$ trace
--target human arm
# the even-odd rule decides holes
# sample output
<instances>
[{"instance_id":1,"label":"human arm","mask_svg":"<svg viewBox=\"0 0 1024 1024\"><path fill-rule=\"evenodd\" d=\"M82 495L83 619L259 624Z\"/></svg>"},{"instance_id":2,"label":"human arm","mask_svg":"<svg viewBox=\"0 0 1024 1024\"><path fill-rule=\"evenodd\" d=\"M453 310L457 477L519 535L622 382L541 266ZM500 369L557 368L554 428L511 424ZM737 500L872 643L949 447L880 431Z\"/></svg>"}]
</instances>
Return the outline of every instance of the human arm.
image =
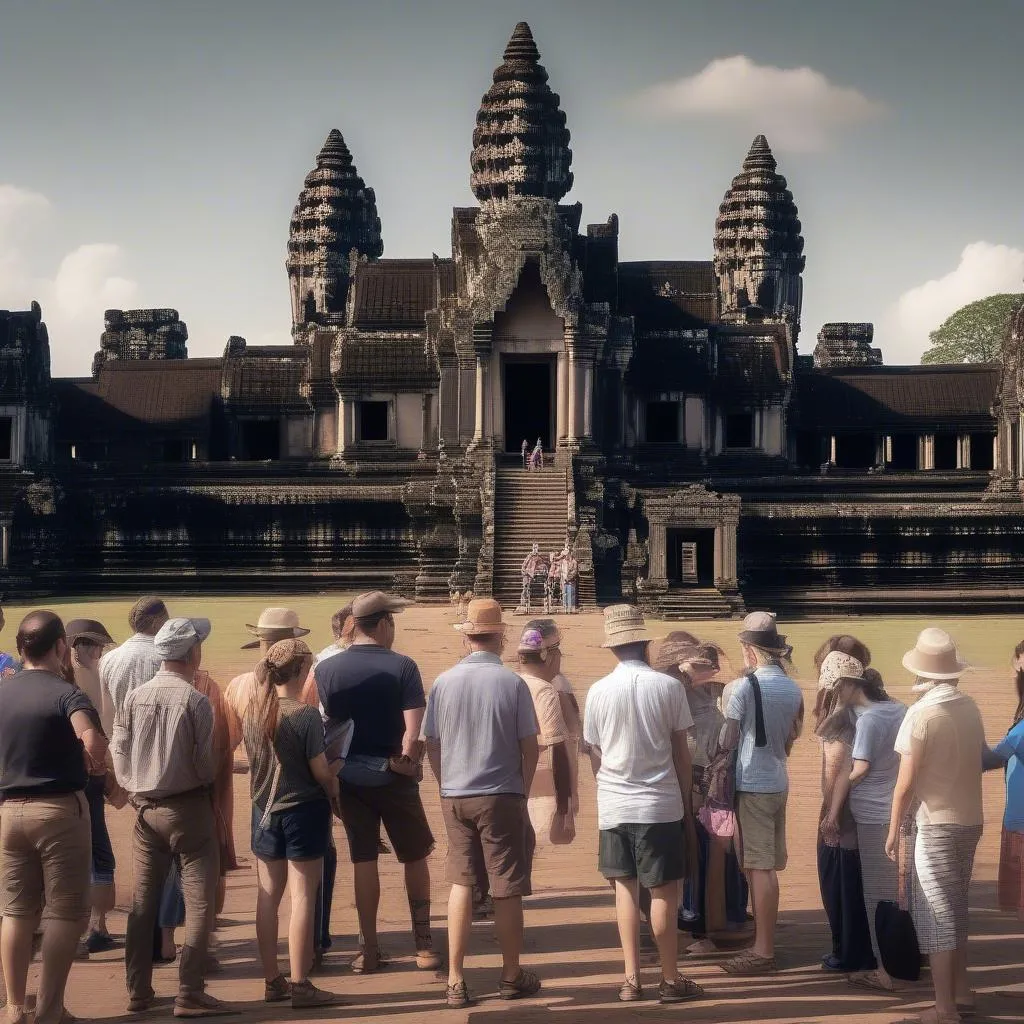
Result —
<instances>
[{"instance_id":1,"label":"human arm","mask_svg":"<svg viewBox=\"0 0 1024 1024\"><path fill-rule=\"evenodd\" d=\"M726 720L720 735L719 746L722 751L729 752L738 748L740 741L742 723L747 712L749 702L752 700L752 690L748 679L744 678L734 684L728 701L725 708L725 716Z\"/></svg>"},{"instance_id":2,"label":"human arm","mask_svg":"<svg viewBox=\"0 0 1024 1024\"><path fill-rule=\"evenodd\" d=\"M209 699L193 690L189 697L188 713L192 724L194 743L194 761L196 776L202 785L212 785L217 775L217 762L214 738L214 719L212 707Z\"/></svg>"},{"instance_id":3,"label":"human arm","mask_svg":"<svg viewBox=\"0 0 1024 1024\"><path fill-rule=\"evenodd\" d=\"M687 729L673 732L671 740L674 766L681 793L684 809L684 816L683 820L687 853L687 863L692 868L699 863L699 850L693 809L692 788L693 784L692 759L687 740Z\"/></svg>"},{"instance_id":4,"label":"human arm","mask_svg":"<svg viewBox=\"0 0 1024 1024\"><path fill-rule=\"evenodd\" d=\"M896 859L900 828L903 820L906 816L914 793L916 776L922 748L920 741L913 740L911 753L901 753L901 762L892 802L889 831L885 848L887 856L892 860Z\"/></svg>"},{"instance_id":5,"label":"human arm","mask_svg":"<svg viewBox=\"0 0 1024 1024\"><path fill-rule=\"evenodd\" d=\"M401 678L402 686L404 732L402 740L402 756L419 763L422 758L421 733L427 703L421 675L415 661L406 658Z\"/></svg>"},{"instance_id":6,"label":"human arm","mask_svg":"<svg viewBox=\"0 0 1024 1024\"><path fill-rule=\"evenodd\" d=\"M521 758L521 764L524 787L524 794L530 794L539 758L539 746L536 734L532 735L524 736L519 739L519 746Z\"/></svg>"},{"instance_id":7,"label":"human arm","mask_svg":"<svg viewBox=\"0 0 1024 1024\"><path fill-rule=\"evenodd\" d=\"M1024 763L1024 723L1020 723L1010 730L1004 739L993 748L984 747L983 752L983 767L985 771L1004 767L1014 755Z\"/></svg>"},{"instance_id":8,"label":"human arm","mask_svg":"<svg viewBox=\"0 0 1024 1024\"><path fill-rule=\"evenodd\" d=\"M431 770L439 786L441 783L441 754L440 743L435 739L428 739L426 742L426 751Z\"/></svg>"},{"instance_id":9,"label":"human arm","mask_svg":"<svg viewBox=\"0 0 1024 1024\"><path fill-rule=\"evenodd\" d=\"M104 765L108 748L108 743L98 722L95 711L83 709L73 710L70 716L71 724L78 739L82 742L85 753L93 766Z\"/></svg>"},{"instance_id":10,"label":"human arm","mask_svg":"<svg viewBox=\"0 0 1024 1024\"><path fill-rule=\"evenodd\" d=\"M553 779L554 783L556 804L556 812L563 815L568 813L571 800L571 772L567 745L565 741L556 743L551 746Z\"/></svg>"},{"instance_id":11,"label":"human arm","mask_svg":"<svg viewBox=\"0 0 1024 1024\"><path fill-rule=\"evenodd\" d=\"M322 787L330 802L333 814L337 817L341 818L340 797L340 785L336 771L332 770L332 763L327 761L326 753L322 752L308 760L310 770L316 782Z\"/></svg>"},{"instance_id":12,"label":"human arm","mask_svg":"<svg viewBox=\"0 0 1024 1024\"><path fill-rule=\"evenodd\" d=\"M440 789L441 783L441 757L440 738L437 717L437 705L440 689L436 680L427 699L427 705L421 729L420 738L425 743L427 758L436 782Z\"/></svg>"},{"instance_id":13,"label":"human arm","mask_svg":"<svg viewBox=\"0 0 1024 1024\"><path fill-rule=\"evenodd\" d=\"M799 708L785 745L787 756L791 753L796 742L802 733L805 715L805 706L802 696L801 698Z\"/></svg>"},{"instance_id":14,"label":"human arm","mask_svg":"<svg viewBox=\"0 0 1024 1024\"><path fill-rule=\"evenodd\" d=\"M835 834L839 831L839 820L850 791L851 760L849 747L841 741L833 740L825 743L823 747L824 767L825 812L822 823L823 832Z\"/></svg>"},{"instance_id":15,"label":"human arm","mask_svg":"<svg viewBox=\"0 0 1024 1024\"><path fill-rule=\"evenodd\" d=\"M418 763L423 758L423 746L420 738L420 734L425 711L425 707L403 710L403 717L405 725L402 746L402 755Z\"/></svg>"}]
</instances>

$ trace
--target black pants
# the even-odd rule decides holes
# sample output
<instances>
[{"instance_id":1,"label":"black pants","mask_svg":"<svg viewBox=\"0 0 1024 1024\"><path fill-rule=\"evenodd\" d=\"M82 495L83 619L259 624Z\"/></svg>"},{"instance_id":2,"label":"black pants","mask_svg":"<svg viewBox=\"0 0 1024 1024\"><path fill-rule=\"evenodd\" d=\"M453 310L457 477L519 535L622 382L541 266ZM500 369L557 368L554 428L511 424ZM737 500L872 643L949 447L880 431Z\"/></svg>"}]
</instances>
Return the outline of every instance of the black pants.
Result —
<instances>
[{"instance_id":1,"label":"black pants","mask_svg":"<svg viewBox=\"0 0 1024 1024\"><path fill-rule=\"evenodd\" d=\"M332 836L323 860L321 883L318 887L314 910L314 939L317 950L323 952L330 949L332 945L330 929L331 913L337 865L337 852Z\"/></svg>"},{"instance_id":2,"label":"black pants","mask_svg":"<svg viewBox=\"0 0 1024 1024\"><path fill-rule=\"evenodd\" d=\"M819 836L817 848L817 862L821 897L832 932L832 955L845 971L874 970L876 962L872 952L870 935L864 899L859 851L827 846Z\"/></svg>"}]
</instances>

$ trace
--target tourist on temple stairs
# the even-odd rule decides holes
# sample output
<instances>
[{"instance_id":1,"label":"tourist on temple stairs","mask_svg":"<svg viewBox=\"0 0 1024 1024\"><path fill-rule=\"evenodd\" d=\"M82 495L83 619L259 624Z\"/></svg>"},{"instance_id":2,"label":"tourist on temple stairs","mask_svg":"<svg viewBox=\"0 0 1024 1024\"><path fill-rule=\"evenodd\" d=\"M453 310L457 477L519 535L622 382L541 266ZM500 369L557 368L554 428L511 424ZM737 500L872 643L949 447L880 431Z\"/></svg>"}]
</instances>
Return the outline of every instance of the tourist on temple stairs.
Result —
<instances>
[{"instance_id":1,"label":"tourist on temple stairs","mask_svg":"<svg viewBox=\"0 0 1024 1024\"><path fill-rule=\"evenodd\" d=\"M126 965L130 1012L146 1012L154 1004L152 934L162 893L173 859L179 863L186 914L186 938L179 961L179 987L174 1006L175 1017L202 1017L234 1012L204 991L210 933L212 928L219 872L219 851L212 789L217 771L213 712L209 700L191 685L201 663L202 644L211 631L208 619L169 618L154 638L154 650L162 662L153 680L130 691L116 717L111 748L118 783L130 794L138 813L132 839L134 890L127 924Z\"/></svg>"},{"instance_id":2,"label":"tourist on temple stairs","mask_svg":"<svg viewBox=\"0 0 1024 1024\"><path fill-rule=\"evenodd\" d=\"M509 1001L534 995L542 988L538 975L520 965L524 934L522 897L530 895L534 837L525 804L538 763L537 723L530 692L524 680L501 664L507 628L498 602L482 597L469 603L466 621L455 626L462 634L467 657L437 678L431 690L422 729L432 769L439 783L448 845L446 873L451 886L448 908L449 965L446 998L449 1008L464 1008L473 1002L464 975L464 964L473 916L473 894L481 865L485 869L494 906L496 936L503 957L498 996Z\"/></svg>"},{"instance_id":3,"label":"tourist on temple stairs","mask_svg":"<svg viewBox=\"0 0 1024 1024\"><path fill-rule=\"evenodd\" d=\"M789 783L787 765L788 756L803 726L804 705L800 689L785 671L793 650L778 632L774 613L757 611L747 616L739 636L747 672L733 687L725 713L727 721L723 742L726 749L738 748L736 773L737 815L740 837L741 864L750 884L755 920L755 939L753 947L721 965L725 972L734 975L756 975L775 972L775 934L779 902L779 873L787 864L786 813Z\"/></svg>"},{"instance_id":4,"label":"tourist on temple stairs","mask_svg":"<svg viewBox=\"0 0 1024 1024\"><path fill-rule=\"evenodd\" d=\"M530 465L533 470L541 470L543 467L543 450L542 439L538 437L530 458Z\"/></svg>"},{"instance_id":5,"label":"tourist on temple stairs","mask_svg":"<svg viewBox=\"0 0 1024 1024\"><path fill-rule=\"evenodd\" d=\"M314 660L311 651L301 639L288 639L274 644L255 668L257 689L243 719L243 738L249 763L252 806L252 851L257 860L256 933L265 982L265 1002L290 1001L293 1010L339 1005L342 997L316 988L309 980L308 973L314 961L314 916L324 857L330 841L332 812L339 812L338 764L327 763L323 723L319 712L300 701L302 687ZM286 888L291 892L288 937L291 981L280 972L278 961L279 907Z\"/></svg>"},{"instance_id":6,"label":"tourist on temple stairs","mask_svg":"<svg viewBox=\"0 0 1024 1024\"><path fill-rule=\"evenodd\" d=\"M565 845L575 839L575 816L572 806L572 777L567 750L570 736L562 711L562 704L553 682L560 672L562 638L554 621L549 619L526 625L518 645L519 673L529 689L538 725L539 760L528 795L527 806L531 825L540 844Z\"/></svg>"},{"instance_id":7,"label":"tourist on temple stairs","mask_svg":"<svg viewBox=\"0 0 1024 1024\"><path fill-rule=\"evenodd\" d=\"M91 824L91 911L88 929L83 945L86 952L97 953L116 949L117 943L108 932L106 916L115 906L115 859L105 817L105 805L108 800L116 807L124 807L127 796L115 780L109 754L105 760L91 768L86 792ZM115 643L105 627L96 620L76 619L66 625L67 640L71 650L71 667L75 683L90 699L95 708L104 707L100 717L105 735L111 735L113 722L105 718L110 711L109 700L104 700L99 675L99 662L105 648Z\"/></svg>"},{"instance_id":8,"label":"tourist on temple stairs","mask_svg":"<svg viewBox=\"0 0 1024 1024\"><path fill-rule=\"evenodd\" d=\"M418 968L435 971L442 961L434 949L430 925L430 877L427 859L435 844L419 793L422 756L420 730L426 702L419 669L413 659L391 650L395 637L395 614L408 606L408 601L374 591L353 600L353 641L346 650L318 664L314 671L328 729L351 720L354 731L341 779L341 814L350 847L361 948L351 967L355 973L372 973L389 962L378 941L380 831L382 822L396 856L403 866Z\"/></svg>"},{"instance_id":9,"label":"tourist on temple stairs","mask_svg":"<svg viewBox=\"0 0 1024 1024\"><path fill-rule=\"evenodd\" d=\"M574 613L577 609L578 562L568 544L563 550L560 560L559 568L563 611L568 614Z\"/></svg>"},{"instance_id":10,"label":"tourist on temple stairs","mask_svg":"<svg viewBox=\"0 0 1024 1024\"><path fill-rule=\"evenodd\" d=\"M897 858L902 824L914 800L920 800L914 856L914 885L910 905L921 953L929 958L936 1005L920 1018L930 1024L954 1024L963 1012L974 1012L974 998L967 975L968 894L976 849L983 830L982 771L987 751L981 715L974 701L959 689L959 678L968 667L946 631L929 627L920 634L914 649L905 654L902 665L917 679L913 689L923 695L906 713L894 744L901 761L893 798L886 852L893 861Z\"/></svg>"},{"instance_id":11,"label":"tourist on temple stairs","mask_svg":"<svg viewBox=\"0 0 1024 1024\"><path fill-rule=\"evenodd\" d=\"M657 993L661 1003L677 1003L698 998L705 993L699 985L679 974L677 916L680 883L697 859L697 842L692 810L692 766L686 733L693 724L683 687L678 680L650 668L646 661L650 639L641 612L631 605L618 605L605 609L605 648L610 649L619 663L612 673L595 683L587 696L584 720L584 737L596 766L599 836L599 871L614 884L617 921L625 964L625 979L618 993L621 1001L635 1001L644 998L640 975L640 885L651 892L650 922L658 949L662 976Z\"/></svg>"},{"instance_id":12,"label":"tourist on temple stairs","mask_svg":"<svg viewBox=\"0 0 1024 1024\"><path fill-rule=\"evenodd\" d=\"M77 945L88 918L91 852L90 817L85 794L90 766L103 765L107 749L98 714L85 692L68 681L70 653L62 620L51 611L33 611L22 620L17 633L17 649L24 668L0 682L0 795L4 809L0 829L0 874L3 896L3 918L0 951L7 991L9 1024L22 1024L26 1019L26 985L33 947L33 935L45 906L45 925L41 950L42 964L34 1019L41 1024L58 1024L71 1019L64 1006L65 988Z\"/></svg>"},{"instance_id":13,"label":"tourist on temple stairs","mask_svg":"<svg viewBox=\"0 0 1024 1024\"><path fill-rule=\"evenodd\" d=\"M831 930L832 950L821 960L823 969L848 973L873 971L878 964L872 950L871 932L866 912L857 827L846 799L847 781L853 768L853 749L856 732L854 720L848 709L839 706L838 681L844 676L861 676L864 671L864 663L851 654L832 648L817 653L815 660L819 671L817 695L813 715L815 734L821 745L821 805L818 822L817 863L820 894ZM884 836L878 850L884 857Z\"/></svg>"},{"instance_id":14,"label":"tourist on temple stairs","mask_svg":"<svg viewBox=\"0 0 1024 1024\"><path fill-rule=\"evenodd\" d=\"M534 543L530 552L524 560L521 567L522 587L519 607L517 610L525 614L529 614L531 603L533 578L547 569L538 543Z\"/></svg>"},{"instance_id":15,"label":"tourist on temple stairs","mask_svg":"<svg viewBox=\"0 0 1024 1024\"><path fill-rule=\"evenodd\" d=\"M1004 739L995 748L996 755L1006 764L1005 777L1006 783L1005 809L1003 818L998 881L998 900L1000 909L1015 913L1024 921L1024 643L1020 643L1014 651L1014 662L1017 705L1011 728Z\"/></svg>"},{"instance_id":16,"label":"tourist on temple stairs","mask_svg":"<svg viewBox=\"0 0 1024 1024\"><path fill-rule=\"evenodd\" d=\"M523 466L524 469L529 469L529 458L530 446L528 441L524 438L521 445L521 454Z\"/></svg>"},{"instance_id":17,"label":"tourist on temple stairs","mask_svg":"<svg viewBox=\"0 0 1024 1024\"><path fill-rule=\"evenodd\" d=\"M830 717L819 726L819 733L826 736L831 732L854 730L851 753L853 767L836 781L825 826L837 830L840 808L847 807L855 825L862 875L863 901L876 968L852 975L849 981L859 987L886 992L896 989L898 985L887 972L881 958L876 930L876 911L881 901L897 903L900 899L898 867L885 854L893 794L901 761L893 746L906 711L904 705L889 698L878 673L851 658L841 667L833 688L835 698ZM837 653L829 656L832 660L849 657Z\"/></svg>"},{"instance_id":18,"label":"tourist on temple stairs","mask_svg":"<svg viewBox=\"0 0 1024 1024\"><path fill-rule=\"evenodd\" d=\"M550 615L555 605L559 600L561 572L558 553L552 551L549 555L544 583L544 615Z\"/></svg>"}]
</instances>

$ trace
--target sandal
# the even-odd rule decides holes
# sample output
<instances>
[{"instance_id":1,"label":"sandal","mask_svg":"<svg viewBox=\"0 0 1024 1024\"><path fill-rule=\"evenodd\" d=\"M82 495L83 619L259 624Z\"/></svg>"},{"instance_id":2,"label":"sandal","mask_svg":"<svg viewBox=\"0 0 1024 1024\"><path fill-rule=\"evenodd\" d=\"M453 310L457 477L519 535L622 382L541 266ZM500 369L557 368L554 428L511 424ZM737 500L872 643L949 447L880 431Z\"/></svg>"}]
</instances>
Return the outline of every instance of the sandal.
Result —
<instances>
[{"instance_id":1,"label":"sandal","mask_svg":"<svg viewBox=\"0 0 1024 1024\"><path fill-rule=\"evenodd\" d=\"M390 966L390 961L386 954L377 946L363 945L358 955L351 961L350 968L354 974L370 974Z\"/></svg>"},{"instance_id":2,"label":"sandal","mask_svg":"<svg viewBox=\"0 0 1024 1024\"><path fill-rule=\"evenodd\" d=\"M698 999L706 995L703 987L690 979L680 975L672 982L662 981L659 986L659 1004L674 1004Z\"/></svg>"},{"instance_id":3,"label":"sandal","mask_svg":"<svg viewBox=\"0 0 1024 1024\"><path fill-rule=\"evenodd\" d=\"M643 990L636 975L625 979L618 992L618 1001L625 1002L639 1001L644 998L643 994Z\"/></svg>"},{"instance_id":4,"label":"sandal","mask_svg":"<svg viewBox=\"0 0 1024 1024\"><path fill-rule=\"evenodd\" d=\"M763 957L749 951L740 954L718 965L725 973L735 976L753 976L771 974L777 972L777 965L774 957Z\"/></svg>"},{"instance_id":5,"label":"sandal","mask_svg":"<svg viewBox=\"0 0 1024 1024\"><path fill-rule=\"evenodd\" d=\"M847 981L851 986L892 995L897 993L897 989L891 980L884 980L877 970L868 972L849 975Z\"/></svg>"},{"instance_id":6,"label":"sandal","mask_svg":"<svg viewBox=\"0 0 1024 1024\"><path fill-rule=\"evenodd\" d=\"M499 984L499 997L504 1000L511 1000L533 996L541 990L541 981L537 973L521 968L513 981L501 980Z\"/></svg>"},{"instance_id":7,"label":"sandal","mask_svg":"<svg viewBox=\"0 0 1024 1024\"><path fill-rule=\"evenodd\" d=\"M462 1009L474 1004L475 1000L470 996L465 980L462 980L453 985L446 985L446 999L447 1007L451 1009Z\"/></svg>"}]
</instances>

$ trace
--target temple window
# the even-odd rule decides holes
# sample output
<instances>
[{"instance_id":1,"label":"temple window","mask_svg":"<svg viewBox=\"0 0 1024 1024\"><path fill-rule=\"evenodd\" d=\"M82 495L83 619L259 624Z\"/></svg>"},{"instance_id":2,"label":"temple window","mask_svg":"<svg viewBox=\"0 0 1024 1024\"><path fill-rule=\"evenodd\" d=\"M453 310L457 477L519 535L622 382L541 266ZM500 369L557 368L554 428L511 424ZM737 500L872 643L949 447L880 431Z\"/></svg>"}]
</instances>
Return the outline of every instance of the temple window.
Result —
<instances>
[{"instance_id":1,"label":"temple window","mask_svg":"<svg viewBox=\"0 0 1024 1024\"><path fill-rule=\"evenodd\" d=\"M728 449L749 449L754 447L754 421L752 413L732 413L725 416L724 433L724 446Z\"/></svg>"},{"instance_id":2,"label":"temple window","mask_svg":"<svg viewBox=\"0 0 1024 1024\"><path fill-rule=\"evenodd\" d=\"M11 461L13 452L13 421L11 417L0 417L0 461Z\"/></svg>"},{"instance_id":3,"label":"temple window","mask_svg":"<svg viewBox=\"0 0 1024 1024\"><path fill-rule=\"evenodd\" d=\"M680 433L680 403L670 401L653 401L646 404L645 415L645 440L650 443L677 443L681 440Z\"/></svg>"},{"instance_id":4,"label":"temple window","mask_svg":"<svg viewBox=\"0 0 1024 1024\"><path fill-rule=\"evenodd\" d=\"M389 403L385 401L364 401L357 404L357 440L363 442L385 442L389 440Z\"/></svg>"},{"instance_id":5,"label":"temple window","mask_svg":"<svg viewBox=\"0 0 1024 1024\"><path fill-rule=\"evenodd\" d=\"M956 470L957 466L957 435L952 433L936 433L934 445L934 469L942 471Z\"/></svg>"},{"instance_id":6,"label":"temple window","mask_svg":"<svg viewBox=\"0 0 1024 1024\"><path fill-rule=\"evenodd\" d=\"M276 460L280 458L280 422L277 418L244 420L241 424L242 459L252 461Z\"/></svg>"}]
</instances>

